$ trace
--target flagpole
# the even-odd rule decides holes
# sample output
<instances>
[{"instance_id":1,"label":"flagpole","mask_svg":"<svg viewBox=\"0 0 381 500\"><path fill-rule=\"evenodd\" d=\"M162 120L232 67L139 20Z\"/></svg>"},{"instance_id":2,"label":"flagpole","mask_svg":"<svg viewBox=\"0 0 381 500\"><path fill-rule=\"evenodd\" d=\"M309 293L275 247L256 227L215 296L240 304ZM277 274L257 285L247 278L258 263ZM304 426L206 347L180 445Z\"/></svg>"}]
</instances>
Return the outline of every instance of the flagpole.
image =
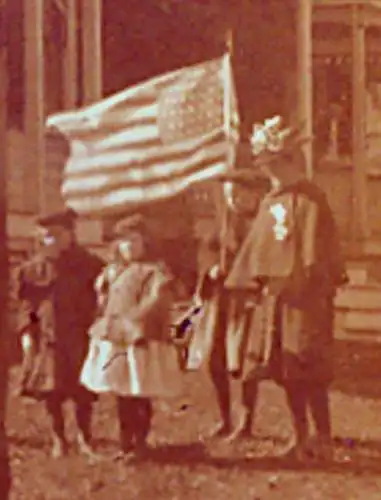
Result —
<instances>
[{"instance_id":1,"label":"flagpole","mask_svg":"<svg viewBox=\"0 0 381 500\"><path fill-rule=\"evenodd\" d=\"M313 137L313 125L312 108L313 96L312 73L312 10L313 8L311 0L299 0L297 8L297 37L298 41L297 46L297 73L299 93L299 122L305 124L305 133L308 138ZM303 147L306 157L306 173L308 178L313 179L313 158L312 141L308 141Z\"/></svg>"},{"instance_id":2,"label":"flagpole","mask_svg":"<svg viewBox=\"0 0 381 500\"><path fill-rule=\"evenodd\" d=\"M232 120L232 70L233 38L233 32L231 28L227 31L226 42L227 53L224 60L224 124L226 136L229 145L227 161L229 170L233 165L234 157L233 153ZM224 199L224 183L222 186L222 197L223 201L222 206L222 221L220 231L220 241L221 245L220 256L220 268L222 274L226 273L227 263L227 257L230 213L228 205Z\"/></svg>"},{"instance_id":3,"label":"flagpole","mask_svg":"<svg viewBox=\"0 0 381 500\"><path fill-rule=\"evenodd\" d=\"M0 45L0 163L1 167L0 176L0 324L0 341L1 345L0 360L0 498L5 500L9 498L10 488L10 475L7 438L5 428L6 407L8 382L8 360L6 359L9 312L8 306L9 290L9 265L7 219L7 180L6 173L8 172L7 135L7 94L9 82L7 65L8 49L7 45ZM5 7L3 5L3 23L2 27L7 33L10 28L7 23Z\"/></svg>"}]
</instances>

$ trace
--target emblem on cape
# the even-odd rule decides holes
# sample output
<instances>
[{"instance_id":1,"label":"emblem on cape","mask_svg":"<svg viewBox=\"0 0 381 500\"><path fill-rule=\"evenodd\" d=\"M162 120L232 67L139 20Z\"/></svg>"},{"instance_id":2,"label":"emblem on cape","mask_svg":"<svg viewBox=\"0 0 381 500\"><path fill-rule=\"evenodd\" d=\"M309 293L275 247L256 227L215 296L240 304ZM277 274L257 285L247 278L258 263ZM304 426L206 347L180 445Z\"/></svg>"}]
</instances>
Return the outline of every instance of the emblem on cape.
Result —
<instances>
[{"instance_id":1,"label":"emblem on cape","mask_svg":"<svg viewBox=\"0 0 381 500\"><path fill-rule=\"evenodd\" d=\"M287 210L282 203L277 203L269 207L270 214L271 213L275 220L275 222L272 228L276 241L284 241L289 234L289 230L286 224Z\"/></svg>"}]
</instances>

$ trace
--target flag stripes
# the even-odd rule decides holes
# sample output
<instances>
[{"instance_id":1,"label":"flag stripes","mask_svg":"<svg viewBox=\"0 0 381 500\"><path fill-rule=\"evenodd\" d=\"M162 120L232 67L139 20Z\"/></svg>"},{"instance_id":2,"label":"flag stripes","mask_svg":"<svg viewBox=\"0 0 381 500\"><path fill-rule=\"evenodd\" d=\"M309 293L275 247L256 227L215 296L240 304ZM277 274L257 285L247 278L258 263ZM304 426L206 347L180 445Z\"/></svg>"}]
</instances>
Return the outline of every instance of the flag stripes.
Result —
<instances>
[{"instance_id":1,"label":"flag stripes","mask_svg":"<svg viewBox=\"0 0 381 500\"><path fill-rule=\"evenodd\" d=\"M49 118L47 124L57 128L69 138L71 145L71 152L64 173L62 192L66 203L83 215L105 215L114 214L136 205L150 203L175 196L194 183L217 177L227 171L229 152L233 146L227 137L224 116L225 102L224 87L225 72L224 57L160 76L133 87L82 110L58 114ZM230 100L236 114L235 99Z\"/></svg>"}]
</instances>

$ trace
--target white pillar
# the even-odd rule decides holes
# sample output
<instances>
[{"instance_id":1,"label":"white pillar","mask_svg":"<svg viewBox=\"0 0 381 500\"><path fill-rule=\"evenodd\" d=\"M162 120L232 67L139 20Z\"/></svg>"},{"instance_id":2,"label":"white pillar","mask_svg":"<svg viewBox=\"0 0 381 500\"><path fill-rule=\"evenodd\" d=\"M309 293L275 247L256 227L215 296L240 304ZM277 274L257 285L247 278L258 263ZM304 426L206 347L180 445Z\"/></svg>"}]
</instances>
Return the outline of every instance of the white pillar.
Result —
<instances>
[{"instance_id":1,"label":"white pillar","mask_svg":"<svg viewBox=\"0 0 381 500\"><path fill-rule=\"evenodd\" d=\"M67 33L64 61L64 72L65 76L64 95L64 105L66 109L72 109L77 105L78 89L78 76L77 72L78 64L78 42L77 31L78 27L77 8L77 0L66 0L66 9L65 9Z\"/></svg>"},{"instance_id":2,"label":"white pillar","mask_svg":"<svg viewBox=\"0 0 381 500\"><path fill-rule=\"evenodd\" d=\"M102 6L103 0L79 0L81 9L82 47L82 63L83 105L88 105L101 99L103 94L102 61L103 54L102 45ZM91 245L100 245L102 241L103 229L103 223L99 220L85 220L80 222L81 226L78 231L79 238L87 238L83 235L90 234L92 239ZM87 242L83 241L84 244L90 244L90 239Z\"/></svg>"},{"instance_id":3,"label":"white pillar","mask_svg":"<svg viewBox=\"0 0 381 500\"><path fill-rule=\"evenodd\" d=\"M6 305L3 301L6 297L7 293L3 294L7 287L7 232L6 227L8 198L7 193L8 181L8 154L7 131L7 91L8 87L7 52L6 48L0 46L0 300L0 313L3 317ZM0 0L0 8L4 7Z\"/></svg>"},{"instance_id":4,"label":"white pillar","mask_svg":"<svg viewBox=\"0 0 381 500\"><path fill-rule=\"evenodd\" d=\"M0 46L0 177L0 278L0 372L0 467L2 472L6 470L8 458L7 455L7 438L5 430L7 391L8 386L7 351L9 347L9 284L9 265L7 223L7 161L6 126L7 110L6 106L7 100L7 88L8 80L6 60L6 49Z\"/></svg>"},{"instance_id":5,"label":"white pillar","mask_svg":"<svg viewBox=\"0 0 381 500\"><path fill-rule=\"evenodd\" d=\"M7 90L8 86L7 55L7 49L0 46L0 177L0 236L1 234L0 244L5 246L6 241L3 234L6 215L7 199L7 176L8 162L7 125ZM2 255L3 247L1 247L0 255ZM0 0L0 7L4 8ZM0 287L3 286L0 278ZM2 270L0 262L0 271Z\"/></svg>"},{"instance_id":6,"label":"white pillar","mask_svg":"<svg viewBox=\"0 0 381 500\"><path fill-rule=\"evenodd\" d=\"M304 134L308 137L313 137L313 84L312 61L313 50L312 43L312 0L297 0L297 76L299 112L298 113L300 123L304 125ZM312 179L313 173L313 145L311 140L304 145L307 168L307 176Z\"/></svg>"},{"instance_id":7,"label":"white pillar","mask_svg":"<svg viewBox=\"0 0 381 500\"><path fill-rule=\"evenodd\" d=\"M103 88L102 73L102 0L82 0L82 13L81 17L82 29L83 79L83 90L84 104L89 104L100 99L102 95Z\"/></svg>"},{"instance_id":8,"label":"white pillar","mask_svg":"<svg viewBox=\"0 0 381 500\"><path fill-rule=\"evenodd\" d=\"M357 5L352 5L352 52L353 56L352 71L352 96L353 106L352 111L353 131L352 135L353 139L353 173L352 177L353 181L352 185L353 207L353 240L363 242L369 234L369 228L367 212L367 163L365 129L365 112L366 64L365 29L360 20L359 11L360 7Z\"/></svg>"},{"instance_id":9,"label":"white pillar","mask_svg":"<svg viewBox=\"0 0 381 500\"><path fill-rule=\"evenodd\" d=\"M44 0L24 0L24 18L25 52L25 129L27 144L26 160L28 164L26 165L28 176L26 174L30 196L34 189L38 188L39 208L40 213L45 212L46 208L45 185L45 160L44 127L45 116L44 81L45 76L44 65ZM29 184L37 177L37 186Z\"/></svg>"}]
</instances>

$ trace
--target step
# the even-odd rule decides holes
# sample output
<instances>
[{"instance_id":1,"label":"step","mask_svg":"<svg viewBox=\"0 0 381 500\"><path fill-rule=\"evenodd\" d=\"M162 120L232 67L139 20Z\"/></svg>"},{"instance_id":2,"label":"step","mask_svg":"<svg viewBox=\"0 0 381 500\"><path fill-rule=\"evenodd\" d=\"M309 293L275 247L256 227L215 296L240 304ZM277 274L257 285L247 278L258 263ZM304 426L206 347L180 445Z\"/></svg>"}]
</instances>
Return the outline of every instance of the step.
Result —
<instances>
[{"instance_id":1,"label":"step","mask_svg":"<svg viewBox=\"0 0 381 500\"><path fill-rule=\"evenodd\" d=\"M364 344L370 344L372 345L377 344L381 344L381 332L351 331L344 330L335 331L335 340L343 341L356 342L360 342Z\"/></svg>"},{"instance_id":2,"label":"step","mask_svg":"<svg viewBox=\"0 0 381 500\"><path fill-rule=\"evenodd\" d=\"M345 313L342 322L342 328L348 331L365 332L376 332L381 334L381 310L372 312L360 311L349 311Z\"/></svg>"},{"instance_id":3,"label":"step","mask_svg":"<svg viewBox=\"0 0 381 500\"><path fill-rule=\"evenodd\" d=\"M367 270L362 267L351 267L349 264L347 267L347 274L351 284L357 284L361 285L366 284L368 279L368 275Z\"/></svg>"},{"instance_id":4,"label":"step","mask_svg":"<svg viewBox=\"0 0 381 500\"><path fill-rule=\"evenodd\" d=\"M369 284L368 285L358 286L349 285L349 286L339 291L335 300L335 307L339 309L350 310L352 309L357 310L381 310L381 286Z\"/></svg>"}]
</instances>

